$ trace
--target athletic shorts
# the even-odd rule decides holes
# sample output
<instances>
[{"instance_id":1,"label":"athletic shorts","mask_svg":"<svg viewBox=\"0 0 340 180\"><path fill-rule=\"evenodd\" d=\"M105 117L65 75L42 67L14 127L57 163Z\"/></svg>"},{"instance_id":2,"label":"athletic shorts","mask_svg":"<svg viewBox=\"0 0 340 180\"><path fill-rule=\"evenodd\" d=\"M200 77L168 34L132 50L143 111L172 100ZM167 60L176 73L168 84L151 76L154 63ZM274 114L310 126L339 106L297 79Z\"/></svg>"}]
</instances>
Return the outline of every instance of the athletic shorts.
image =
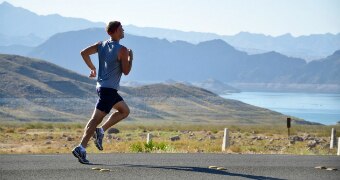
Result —
<instances>
[{"instance_id":1,"label":"athletic shorts","mask_svg":"<svg viewBox=\"0 0 340 180\"><path fill-rule=\"evenodd\" d=\"M123 99L118 93L116 89L110 88L99 87L98 89L97 87L97 93L99 97L99 98L96 105L96 109L103 111L108 114L115 104L121 101L123 101Z\"/></svg>"}]
</instances>

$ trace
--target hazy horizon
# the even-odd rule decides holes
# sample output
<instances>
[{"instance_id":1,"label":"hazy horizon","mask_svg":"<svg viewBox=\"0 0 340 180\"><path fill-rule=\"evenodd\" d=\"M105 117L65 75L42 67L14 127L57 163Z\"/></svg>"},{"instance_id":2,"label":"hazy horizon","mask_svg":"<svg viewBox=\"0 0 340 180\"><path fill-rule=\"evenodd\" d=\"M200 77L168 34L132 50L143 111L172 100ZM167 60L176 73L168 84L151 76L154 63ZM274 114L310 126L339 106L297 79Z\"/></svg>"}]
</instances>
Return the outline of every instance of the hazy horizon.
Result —
<instances>
[{"instance_id":1,"label":"hazy horizon","mask_svg":"<svg viewBox=\"0 0 340 180\"><path fill-rule=\"evenodd\" d=\"M305 0L298 1L290 0L281 0L275 1L261 0L245 1L247 0L231 1L216 1L214 3L198 0L192 0L182 1L176 0L159 2L150 0L144 1L129 0L120 2L116 1L100 0L95 3L87 0L81 1L73 0L69 1L63 0L32 0L28 1L22 0L0 0L0 3L7 2L17 7L21 7L29 10L39 15L43 15L58 14L65 17L83 18L95 22L107 22L113 20L119 20L125 25L134 25L140 27L152 27L178 30L182 31L205 32L213 33L221 35L233 35L243 32L268 35L276 37L290 33L293 37L314 34L323 34L327 33L336 34L340 33L340 21L338 21L340 14L340 1L332 0L317 0L313 1ZM119 16L111 15L111 11L116 12ZM119 5L119 8L111 8ZM64 6L67 2L68 6Z\"/></svg>"}]
</instances>

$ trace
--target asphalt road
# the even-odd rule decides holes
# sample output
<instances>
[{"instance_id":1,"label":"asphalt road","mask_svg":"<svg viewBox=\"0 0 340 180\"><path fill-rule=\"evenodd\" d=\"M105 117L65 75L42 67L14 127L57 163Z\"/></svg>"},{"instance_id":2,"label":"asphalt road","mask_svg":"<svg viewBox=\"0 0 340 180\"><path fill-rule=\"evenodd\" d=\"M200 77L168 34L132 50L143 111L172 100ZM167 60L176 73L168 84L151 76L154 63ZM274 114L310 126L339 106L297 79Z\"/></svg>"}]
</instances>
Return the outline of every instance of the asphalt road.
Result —
<instances>
[{"instance_id":1,"label":"asphalt road","mask_svg":"<svg viewBox=\"0 0 340 180\"><path fill-rule=\"evenodd\" d=\"M71 154L49 155L0 155L0 179L44 179L48 180L55 179L113 179L204 179L267 179L273 180L280 179L319 179L321 180L340 179L340 156L303 156L281 155L241 155L219 154L207 154L203 153L191 154L124 154L114 153L116 154L89 154L88 158L92 164L88 165L80 164ZM337 168L337 171L332 171L315 169L316 166L323 166ZM102 172L91 169L95 167L110 169L110 171ZM227 168L225 170L209 169L208 166L215 166Z\"/></svg>"}]
</instances>

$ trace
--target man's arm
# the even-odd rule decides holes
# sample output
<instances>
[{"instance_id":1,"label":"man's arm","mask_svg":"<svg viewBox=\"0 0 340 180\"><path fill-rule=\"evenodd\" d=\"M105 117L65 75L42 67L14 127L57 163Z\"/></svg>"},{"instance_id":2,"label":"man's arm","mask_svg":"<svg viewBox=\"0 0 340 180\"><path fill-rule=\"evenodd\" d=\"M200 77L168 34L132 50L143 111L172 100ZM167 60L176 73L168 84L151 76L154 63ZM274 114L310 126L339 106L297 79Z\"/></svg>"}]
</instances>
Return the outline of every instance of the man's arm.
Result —
<instances>
[{"instance_id":1,"label":"man's arm","mask_svg":"<svg viewBox=\"0 0 340 180\"><path fill-rule=\"evenodd\" d=\"M130 65L130 69L132 69L133 53L132 49L128 49L128 58Z\"/></svg>"},{"instance_id":2,"label":"man's arm","mask_svg":"<svg viewBox=\"0 0 340 180\"><path fill-rule=\"evenodd\" d=\"M90 55L97 53L97 51L99 43L97 43L93 45L86 48L81 51L81 53L80 53L84 61L87 65L90 68L91 72L89 76L90 78L95 77L96 77L96 69L91 60Z\"/></svg>"},{"instance_id":3,"label":"man's arm","mask_svg":"<svg viewBox=\"0 0 340 180\"><path fill-rule=\"evenodd\" d=\"M128 75L131 70L132 66L132 58L133 60L132 50L128 50L127 48L123 46L120 51L120 58L119 58L122 64L122 73L123 71L124 75Z\"/></svg>"}]
</instances>

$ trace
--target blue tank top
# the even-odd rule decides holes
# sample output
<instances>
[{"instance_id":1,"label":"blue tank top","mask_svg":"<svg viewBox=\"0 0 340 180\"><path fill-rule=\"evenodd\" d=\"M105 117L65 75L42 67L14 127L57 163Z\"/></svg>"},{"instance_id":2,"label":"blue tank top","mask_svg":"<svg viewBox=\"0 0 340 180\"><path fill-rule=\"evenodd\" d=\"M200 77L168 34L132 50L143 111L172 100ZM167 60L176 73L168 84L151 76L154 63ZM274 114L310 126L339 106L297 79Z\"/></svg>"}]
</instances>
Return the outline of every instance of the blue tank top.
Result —
<instances>
[{"instance_id":1,"label":"blue tank top","mask_svg":"<svg viewBox=\"0 0 340 180\"><path fill-rule=\"evenodd\" d=\"M97 88L100 87L112 88L117 90L119 89L119 85L122 74L121 62L118 59L118 53L122 46L118 42L110 40L106 40L98 44L98 48L99 66L97 82Z\"/></svg>"}]
</instances>

